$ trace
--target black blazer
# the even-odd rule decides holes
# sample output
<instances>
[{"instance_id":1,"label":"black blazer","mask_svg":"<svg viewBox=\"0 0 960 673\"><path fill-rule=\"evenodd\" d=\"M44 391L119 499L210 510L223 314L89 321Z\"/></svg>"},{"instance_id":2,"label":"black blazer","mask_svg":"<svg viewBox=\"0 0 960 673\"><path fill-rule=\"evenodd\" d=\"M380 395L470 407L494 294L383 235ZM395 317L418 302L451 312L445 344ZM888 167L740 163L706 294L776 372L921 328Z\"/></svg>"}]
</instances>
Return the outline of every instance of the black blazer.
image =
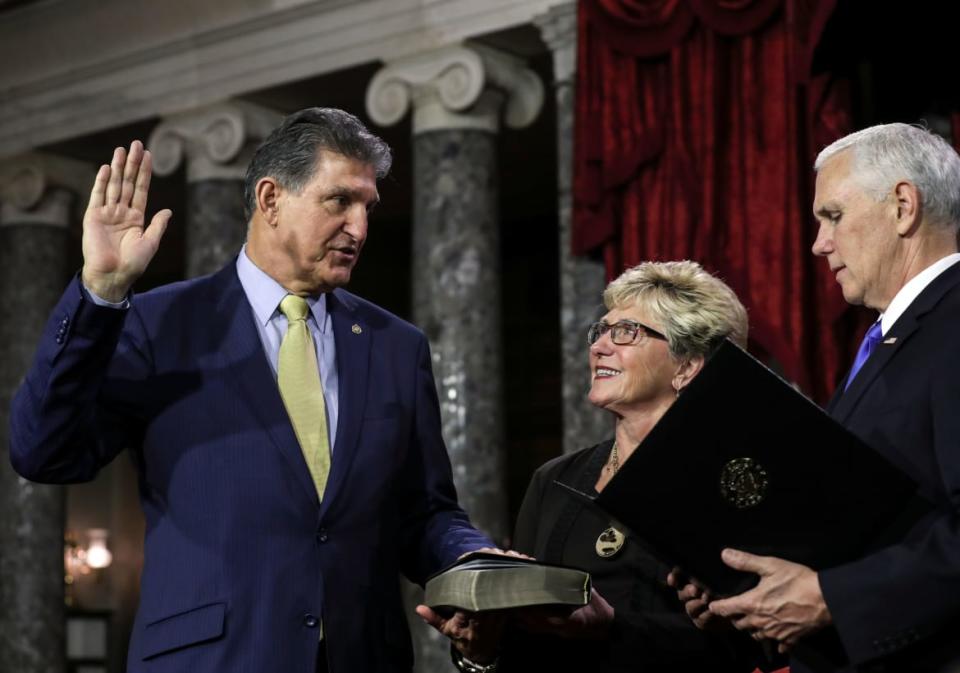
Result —
<instances>
[{"instance_id":1,"label":"black blazer","mask_svg":"<svg viewBox=\"0 0 960 673\"><path fill-rule=\"evenodd\" d=\"M852 563L820 572L820 585L846 653L855 667L870 661L870 670L939 671L960 663L960 541L960 315L960 264L955 264L929 284L892 327L845 393L842 385L828 407L830 414L918 482L922 494L936 505L936 511L916 525L907 539Z\"/></svg>"},{"instance_id":2,"label":"black blazer","mask_svg":"<svg viewBox=\"0 0 960 673\"><path fill-rule=\"evenodd\" d=\"M615 622L606 640L577 640L528 634L515 628L508 629L502 659L503 673L703 673L745 673L753 669L752 656L756 653L749 639L719 636L698 630L687 617L673 589L665 584L670 567L657 560L641 540L627 532L623 547L613 556L601 557L596 551L598 538L612 523L609 517L577 500L553 482L557 480L591 493L611 449L612 441L553 459L539 468L532 478L518 516L513 547L544 561L558 563L590 571L595 587L616 610Z\"/></svg>"}]
</instances>

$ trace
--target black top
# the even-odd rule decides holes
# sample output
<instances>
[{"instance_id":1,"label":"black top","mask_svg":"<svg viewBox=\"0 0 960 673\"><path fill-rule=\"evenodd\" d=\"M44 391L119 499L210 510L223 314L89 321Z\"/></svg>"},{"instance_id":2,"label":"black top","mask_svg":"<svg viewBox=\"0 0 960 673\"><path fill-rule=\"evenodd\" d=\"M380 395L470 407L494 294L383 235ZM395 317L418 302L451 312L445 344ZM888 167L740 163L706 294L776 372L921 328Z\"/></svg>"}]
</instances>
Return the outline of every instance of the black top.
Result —
<instances>
[{"instance_id":1,"label":"black top","mask_svg":"<svg viewBox=\"0 0 960 673\"><path fill-rule=\"evenodd\" d=\"M674 590L665 584L670 568L653 557L640 540L621 530L627 537L617 553L603 558L597 551L598 539L612 523L599 511L574 498L554 483L556 479L587 493L595 493L594 487L613 444L608 442L551 460L538 469L530 482L517 521L513 548L541 560L590 571L596 590L615 608L616 620L607 641L565 639L527 634L515 629L506 634L501 671L512 673L546 671L553 673L580 671L593 673L709 671L713 673L741 673L752 670L753 661L737 660L736 639L716 637L698 630L685 614Z\"/></svg>"}]
</instances>

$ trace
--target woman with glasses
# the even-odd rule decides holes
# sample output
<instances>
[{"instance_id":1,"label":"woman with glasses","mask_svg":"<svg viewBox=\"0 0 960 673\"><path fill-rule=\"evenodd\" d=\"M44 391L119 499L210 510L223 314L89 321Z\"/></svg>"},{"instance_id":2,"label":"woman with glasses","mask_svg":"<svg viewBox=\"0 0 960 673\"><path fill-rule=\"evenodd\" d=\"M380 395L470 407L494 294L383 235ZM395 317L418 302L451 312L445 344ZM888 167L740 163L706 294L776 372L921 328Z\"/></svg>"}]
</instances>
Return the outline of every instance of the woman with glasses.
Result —
<instances>
[{"instance_id":1,"label":"woman with glasses","mask_svg":"<svg viewBox=\"0 0 960 673\"><path fill-rule=\"evenodd\" d=\"M514 542L515 549L541 560L589 570L594 580L595 595L587 609L593 616L576 613L571 618L530 613L507 633L500 671L678 672L692 670L716 672L746 670L726 640L695 628L665 581L670 568L657 561L639 541L594 509L573 498L553 482L560 481L588 493L602 491L682 391L701 370L706 359L727 337L744 347L747 335L746 310L728 286L691 261L657 263L649 261L626 271L606 288L603 299L608 313L590 328L587 336L592 381L588 396L590 403L611 413L614 437L595 446L551 460L535 472L519 513ZM583 629L580 619L608 624L600 629Z\"/></svg>"}]
</instances>

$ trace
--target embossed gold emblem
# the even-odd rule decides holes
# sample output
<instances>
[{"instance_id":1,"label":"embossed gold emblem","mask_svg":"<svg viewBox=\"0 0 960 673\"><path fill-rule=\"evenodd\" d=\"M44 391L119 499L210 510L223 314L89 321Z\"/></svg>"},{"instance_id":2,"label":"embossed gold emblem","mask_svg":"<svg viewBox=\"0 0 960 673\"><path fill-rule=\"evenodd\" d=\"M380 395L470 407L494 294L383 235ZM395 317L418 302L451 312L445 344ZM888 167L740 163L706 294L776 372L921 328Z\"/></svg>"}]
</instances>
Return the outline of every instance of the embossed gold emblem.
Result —
<instances>
[{"instance_id":1,"label":"embossed gold emblem","mask_svg":"<svg viewBox=\"0 0 960 673\"><path fill-rule=\"evenodd\" d=\"M362 333L362 329L361 328L358 324L354 324L353 326L352 324L352 331L353 333L358 335Z\"/></svg>"},{"instance_id":2,"label":"embossed gold emblem","mask_svg":"<svg viewBox=\"0 0 960 673\"><path fill-rule=\"evenodd\" d=\"M611 557L618 553L624 544L625 538L624 534L611 525L603 531L597 539L595 549L598 556L605 558Z\"/></svg>"},{"instance_id":3,"label":"embossed gold emblem","mask_svg":"<svg viewBox=\"0 0 960 673\"><path fill-rule=\"evenodd\" d=\"M720 476L720 491L725 500L739 509L746 509L757 505L764 500L768 487L769 482L767 473L764 468L751 458L747 457L731 459L723 466Z\"/></svg>"}]
</instances>

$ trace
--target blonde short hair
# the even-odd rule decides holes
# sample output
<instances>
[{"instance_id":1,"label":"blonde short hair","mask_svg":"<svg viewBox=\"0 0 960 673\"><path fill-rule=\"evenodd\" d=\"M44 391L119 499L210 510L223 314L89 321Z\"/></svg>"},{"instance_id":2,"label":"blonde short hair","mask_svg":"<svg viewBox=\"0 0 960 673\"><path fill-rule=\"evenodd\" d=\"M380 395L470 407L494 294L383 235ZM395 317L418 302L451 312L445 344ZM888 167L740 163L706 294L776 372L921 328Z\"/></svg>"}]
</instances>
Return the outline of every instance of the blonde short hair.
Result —
<instances>
[{"instance_id":1,"label":"blonde short hair","mask_svg":"<svg viewBox=\"0 0 960 673\"><path fill-rule=\"evenodd\" d=\"M707 357L728 338L745 348L747 339L748 321L746 309L731 289L723 281L707 272L696 262L686 260L667 262L645 262L627 270L607 286L603 296L607 310L620 309L634 305L645 308L662 327L667 340L670 353L679 360L700 356Z\"/></svg>"}]
</instances>

